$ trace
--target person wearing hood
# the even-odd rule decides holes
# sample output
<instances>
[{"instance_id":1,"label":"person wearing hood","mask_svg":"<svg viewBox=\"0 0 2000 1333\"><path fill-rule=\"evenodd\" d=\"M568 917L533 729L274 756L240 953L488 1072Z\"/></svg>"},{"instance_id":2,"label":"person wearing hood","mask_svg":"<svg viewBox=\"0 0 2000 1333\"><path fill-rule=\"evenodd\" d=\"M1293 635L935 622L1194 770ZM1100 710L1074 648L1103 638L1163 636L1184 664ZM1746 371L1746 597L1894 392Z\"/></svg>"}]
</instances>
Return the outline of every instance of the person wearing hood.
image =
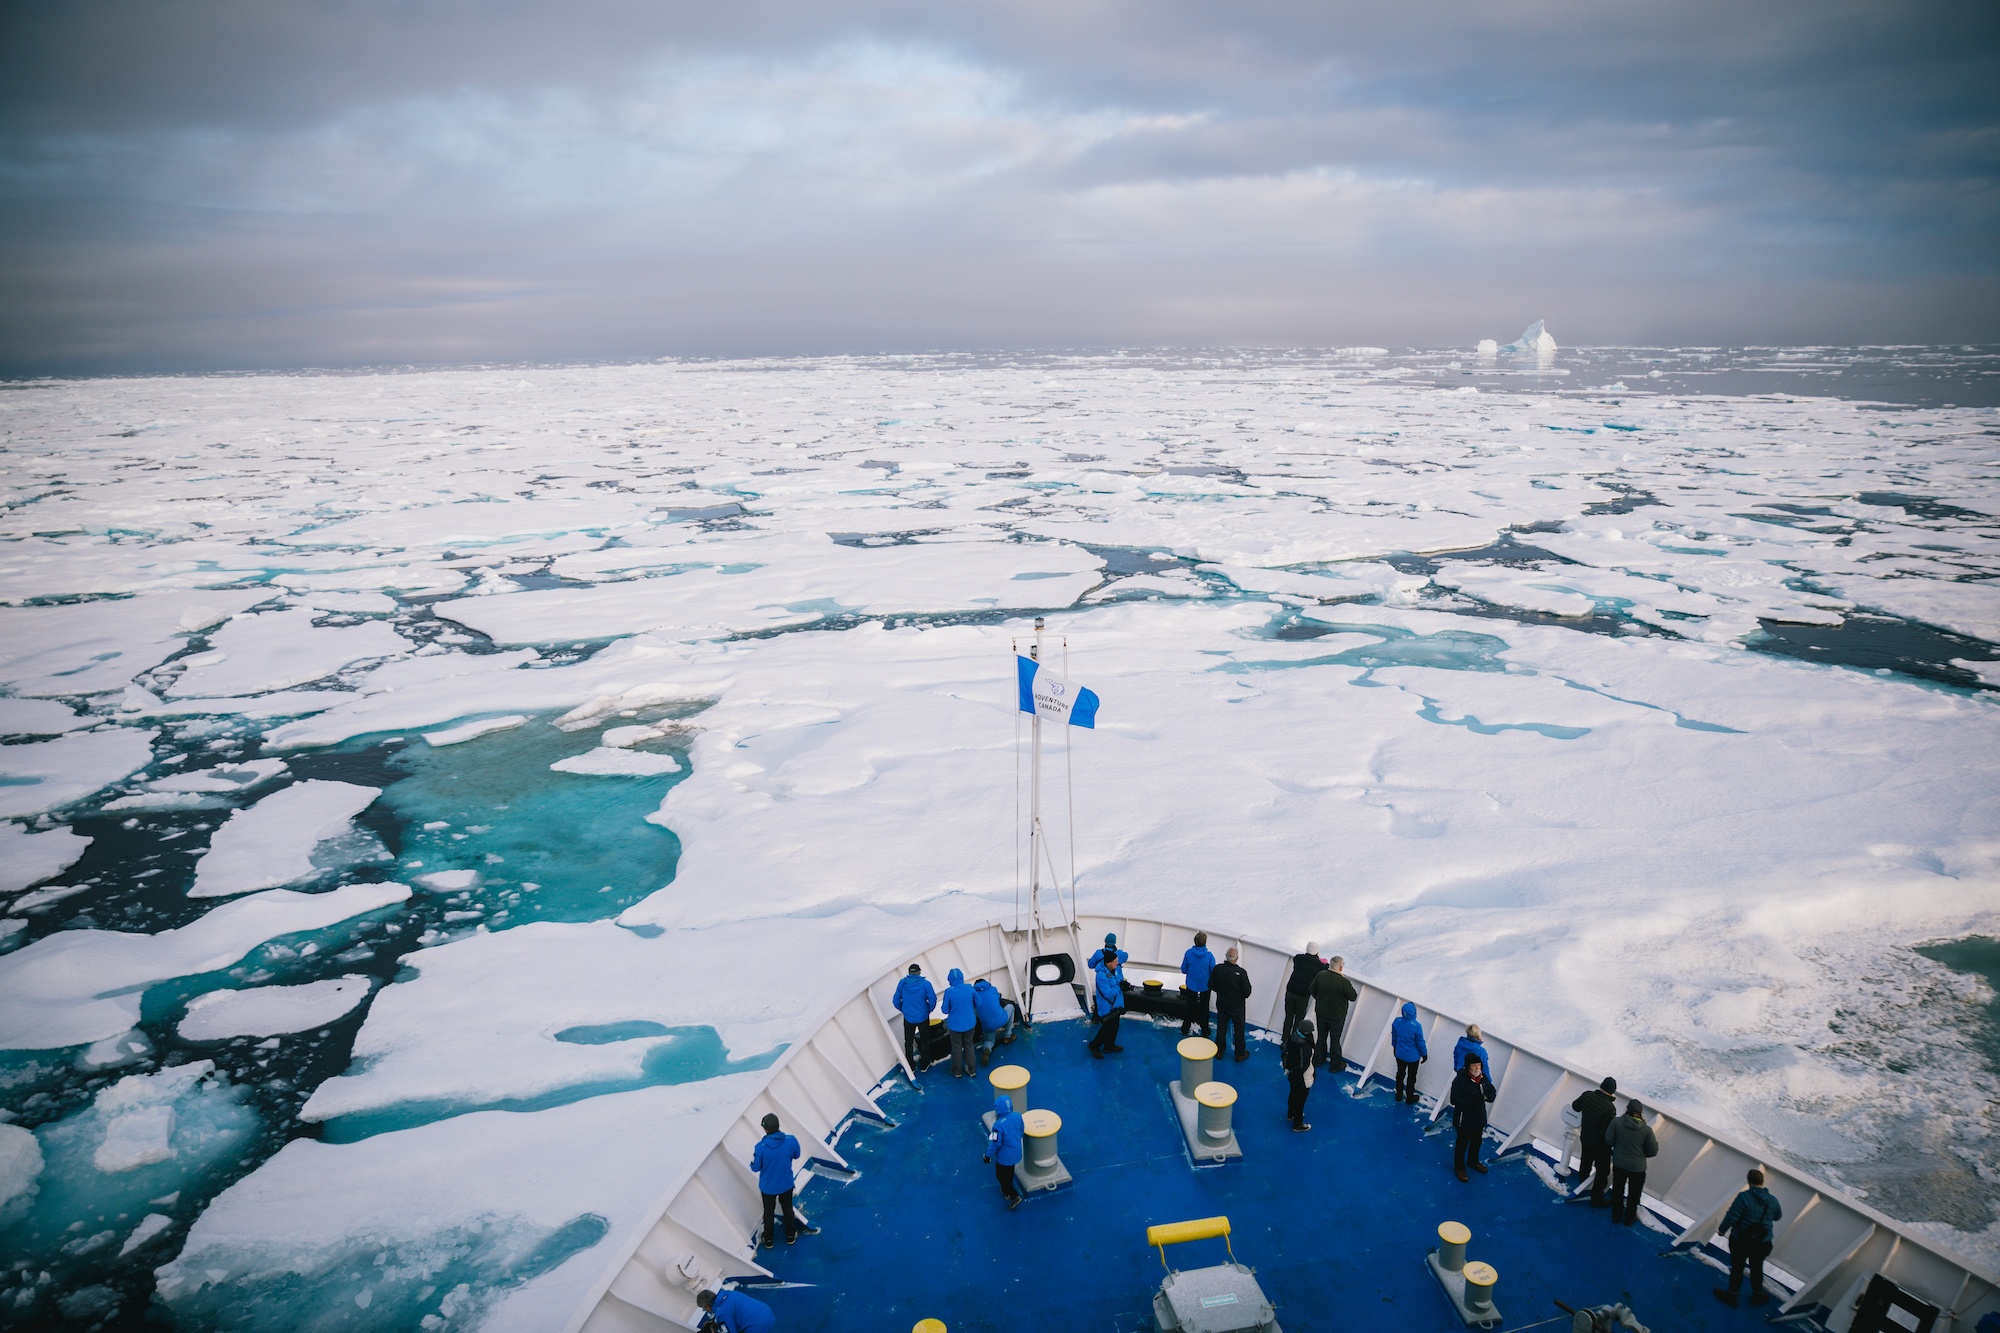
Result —
<instances>
[{"instance_id":1,"label":"person wearing hood","mask_svg":"<svg viewBox=\"0 0 2000 1333\"><path fill-rule=\"evenodd\" d=\"M1024 1117L1014 1109L1010 1098L1003 1094L996 1096L994 1104L994 1123L989 1133L987 1151L983 1160L993 1163L1001 1192L1010 1211L1022 1201L1016 1178L1016 1168L1023 1158L1025 1126Z\"/></svg>"},{"instance_id":2,"label":"person wearing hood","mask_svg":"<svg viewBox=\"0 0 2000 1333\"><path fill-rule=\"evenodd\" d=\"M1612 1120L1604 1135L1612 1158L1612 1221L1626 1225L1635 1224L1650 1159L1658 1154L1658 1140L1652 1128L1643 1120L1644 1106L1637 1099L1629 1100L1624 1114Z\"/></svg>"},{"instance_id":3,"label":"person wearing hood","mask_svg":"<svg viewBox=\"0 0 2000 1333\"><path fill-rule=\"evenodd\" d=\"M1286 1113L1294 1131L1303 1132L1312 1128L1304 1119L1304 1109L1314 1078L1313 1053L1314 1034L1312 1021L1302 1018L1297 1026L1289 1031L1281 1048L1281 1061L1289 1081L1289 1094Z\"/></svg>"},{"instance_id":4,"label":"person wearing hood","mask_svg":"<svg viewBox=\"0 0 2000 1333\"><path fill-rule=\"evenodd\" d=\"M1314 978L1309 987L1309 993L1313 1001L1318 1034L1315 1050L1315 1064L1337 1073L1344 1071L1345 1063L1342 1040L1350 1004L1359 998L1353 984L1344 974L1344 958L1336 956Z\"/></svg>"},{"instance_id":5,"label":"person wearing hood","mask_svg":"<svg viewBox=\"0 0 2000 1333\"><path fill-rule=\"evenodd\" d=\"M1469 1024L1465 1035L1458 1039L1453 1052L1453 1066L1455 1072L1462 1070L1468 1057L1477 1058L1490 1074L1492 1067L1490 1056L1483 1042L1483 1034L1478 1024Z\"/></svg>"},{"instance_id":6,"label":"person wearing hood","mask_svg":"<svg viewBox=\"0 0 2000 1333\"><path fill-rule=\"evenodd\" d=\"M953 1078L970 1077L976 1071L974 1047L978 1020L973 986L965 980L962 969L954 968L949 971L948 982L941 1004L949 1041Z\"/></svg>"},{"instance_id":7,"label":"person wearing hood","mask_svg":"<svg viewBox=\"0 0 2000 1333\"><path fill-rule=\"evenodd\" d=\"M910 963L905 977L900 980L892 996L892 1003L903 1018L905 1058L911 1069L920 1072L927 1068L928 1062L925 1052L926 1027L937 1002L936 992L930 982L923 977L920 964Z\"/></svg>"},{"instance_id":8,"label":"person wearing hood","mask_svg":"<svg viewBox=\"0 0 2000 1333\"><path fill-rule=\"evenodd\" d=\"M1087 962L1087 968L1093 970L1106 958L1115 956L1119 965L1123 966L1129 959L1129 953L1117 947L1117 937L1115 933L1107 933L1104 938L1103 947L1093 953Z\"/></svg>"},{"instance_id":9,"label":"person wearing hood","mask_svg":"<svg viewBox=\"0 0 2000 1333\"><path fill-rule=\"evenodd\" d=\"M807 1225L797 1217L794 1207L794 1163L801 1155L800 1142L793 1136L782 1132L780 1118L774 1114L765 1114L760 1121L766 1135L755 1145L749 1166L757 1174L762 1203L762 1244L765 1249L775 1248L774 1214L782 1208L787 1245L793 1244L800 1235L817 1234L817 1229Z\"/></svg>"},{"instance_id":10,"label":"person wearing hood","mask_svg":"<svg viewBox=\"0 0 2000 1333\"><path fill-rule=\"evenodd\" d=\"M1096 1012L1099 1019L1099 1029L1088 1044L1092 1057L1101 1059L1106 1051L1117 1053L1123 1050L1116 1040L1125 1003L1123 993L1122 954L1100 951L1093 973Z\"/></svg>"},{"instance_id":11,"label":"person wearing hood","mask_svg":"<svg viewBox=\"0 0 2000 1333\"><path fill-rule=\"evenodd\" d=\"M1488 1120L1487 1106L1496 1100L1497 1091L1493 1083L1485 1077L1483 1061L1477 1056L1470 1056L1454 1079L1449 1095L1456 1134L1454 1149L1454 1172L1459 1181L1469 1181L1468 1169L1485 1175L1489 1170L1478 1158Z\"/></svg>"},{"instance_id":12,"label":"person wearing hood","mask_svg":"<svg viewBox=\"0 0 2000 1333\"><path fill-rule=\"evenodd\" d=\"M1232 1024L1235 1032L1235 1061L1248 1060L1246 1045L1247 1001L1252 992L1252 985L1247 972L1238 964L1239 950L1233 946L1226 951L1225 960L1215 967L1210 976L1210 986L1215 998L1218 1054L1228 1046Z\"/></svg>"},{"instance_id":13,"label":"person wearing hood","mask_svg":"<svg viewBox=\"0 0 2000 1333\"><path fill-rule=\"evenodd\" d=\"M1576 1194L1580 1195L1589 1182L1591 1207L1609 1207L1606 1195L1611 1175L1611 1159L1607 1131L1617 1115L1615 1078L1606 1077L1598 1088L1586 1091L1572 1102L1572 1108L1580 1114L1580 1163Z\"/></svg>"},{"instance_id":14,"label":"person wearing hood","mask_svg":"<svg viewBox=\"0 0 2000 1333\"><path fill-rule=\"evenodd\" d=\"M1206 932L1196 932L1192 947L1185 952L1181 965L1188 1008L1180 1029L1182 1037L1190 1036L1192 1024L1199 1022L1201 1037L1210 1037L1209 996L1212 973L1216 965L1215 957L1207 946Z\"/></svg>"},{"instance_id":15,"label":"person wearing hood","mask_svg":"<svg viewBox=\"0 0 2000 1333\"><path fill-rule=\"evenodd\" d=\"M1416 1083L1419 1065L1428 1059L1427 1041L1413 1001L1401 1005L1400 1015L1392 1022L1391 1031L1392 1052L1396 1061L1396 1100L1400 1103L1416 1104L1419 1099Z\"/></svg>"},{"instance_id":16,"label":"person wearing hood","mask_svg":"<svg viewBox=\"0 0 2000 1333\"><path fill-rule=\"evenodd\" d=\"M721 1333L772 1333L776 1326L775 1316L769 1306L734 1288L726 1288L719 1292L705 1289L697 1293L697 1304L704 1313L700 1326L701 1330L715 1330Z\"/></svg>"},{"instance_id":17,"label":"person wearing hood","mask_svg":"<svg viewBox=\"0 0 2000 1333\"><path fill-rule=\"evenodd\" d=\"M979 1030L977 1049L979 1063L982 1067L989 1063L995 1045L1011 1043L1014 1039L1014 1015L1019 1010L1005 1000L989 980L982 976L973 983L974 1006Z\"/></svg>"},{"instance_id":18,"label":"person wearing hood","mask_svg":"<svg viewBox=\"0 0 2000 1333\"><path fill-rule=\"evenodd\" d=\"M1309 941L1302 953L1293 956L1291 973L1287 983L1284 1004L1284 1030L1288 1033L1294 1030L1304 1017L1310 1005L1310 990L1313 980L1326 965L1317 953L1317 942Z\"/></svg>"},{"instance_id":19,"label":"person wearing hood","mask_svg":"<svg viewBox=\"0 0 2000 1333\"><path fill-rule=\"evenodd\" d=\"M1714 1295L1726 1305L1736 1307L1746 1264L1750 1274L1750 1304L1763 1305L1772 1298L1764 1286L1764 1262L1773 1249L1774 1224L1783 1217L1783 1210L1775 1196L1765 1188L1765 1176L1761 1170L1753 1168L1746 1175L1747 1188L1736 1196L1718 1229L1718 1233L1728 1236L1731 1262L1727 1288L1714 1288Z\"/></svg>"}]
</instances>

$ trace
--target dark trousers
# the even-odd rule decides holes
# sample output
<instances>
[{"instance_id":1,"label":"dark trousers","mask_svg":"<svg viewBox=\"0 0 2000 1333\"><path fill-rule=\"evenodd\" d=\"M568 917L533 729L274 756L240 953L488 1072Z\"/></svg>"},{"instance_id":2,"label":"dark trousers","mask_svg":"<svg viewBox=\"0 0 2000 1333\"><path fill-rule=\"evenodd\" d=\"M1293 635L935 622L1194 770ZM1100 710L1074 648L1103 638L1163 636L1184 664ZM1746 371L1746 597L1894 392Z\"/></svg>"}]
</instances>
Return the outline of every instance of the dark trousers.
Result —
<instances>
[{"instance_id":1,"label":"dark trousers","mask_svg":"<svg viewBox=\"0 0 2000 1333\"><path fill-rule=\"evenodd\" d=\"M803 1232L804 1228L798 1219L794 1210L794 1192L789 1190L781 1194L762 1193L762 1239L766 1246L775 1245L774 1214L781 1206L788 1241Z\"/></svg>"},{"instance_id":2,"label":"dark trousers","mask_svg":"<svg viewBox=\"0 0 2000 1333\"><path fill-rule=\"evenodd\" d=\"M1294 1126L1302 1126L1304 1122L1304 1109L1310 1090L1310 1086L1306 1083L1304 1071L1289 1071L1290 1092L1286 1112L1288 1118Z\"/></svg>"},{"instance_id":3,"label":"dark trousers","mask_svg":"<svg viewBox=\"0 0 2000 1333\"><path fill-rule=\"evenodd\" d=\"M1396 1093L1399 1101L1407 1101L1413 1104L1418 1101L1417 1084L1419 1062L1396 1059Z\"/></svg>"},{"instance_id":4,"label":"dark trousers","mask_svg":"<svg viewBox=\"0 0 2000 1333\"><path fill-rule=\"evenodd\" d=\"M921 1070L927 1065L923 1055L925 1031L925 1024L910 1021L906 1017L903 1021L905 1059L913 1070Z\"/></svg>"},{"instance_id":5,"label":"dark trousers","mask_svg":"<svg viewBox=\"0 0 2000 1333\"><path fill-rule=\"evenodd\" d=\"M1020 1197L1016 1179L1015 1165L995 1163L995 1174L1003 1197L1011 1202Z\"/></svg>"},{"instance_id":6,"label":"dark trousers","mask_svg":"<svg viewBox=\"0 0 2000 1333\"><path fill-rule=\"evenodd\" d=\"M1461 1125L1456 1128L1454 1144L1454 1169L1462 1173L1479 1160L1480 1147L1483 1137L1484 1126L1474 1127Z\"/></svg>"},{"instance_id":7,"label":"dark trousers","mask_svg":"<svg viewBox=\"0 0 2000 1333\"><path fill-rule=\"evenodd\" d=\"M975 1042L977 1034L975 1028L962 1031L949 1031L948 1035L950 1050L952 1074L956 1076L973 1074L976 1069Z\"/></svg>"},{"instance_id":8,"label":"dark trousers","mask_svg":"<svg viewBox=\"0 0 2000 1333\"><path fill-rule=\"evenodd\" d=\"M1188 1035L1191 1025L1199 1024L1202 1036L1206 1037L1210 1035L1210 1018L1209 1014L1210 992L1204 990L1199 992L1186 991L1187 1007L1181 1030L1183 1036Z\"/></svg>"},{"instance_id":9,"label":"dark trousers","mask_svg":"<svg viewBox=\"0 0 2000 1333\"><path fill-rule=\"evenodd\" d=\"M1630 1225L1635 1223L1646 1175L1645 1171L1633 1172L1614 1167L1612 1174L1612 1221Z\"/></svg>"},{"instance_id":10,"label":"dark trousers","mask_svg":"<svg viewBox=\"0 0 2000 1333\"><path fill-rule=\"evenodd\" d=\"M1284 1013L1284 1026L1281 1037L1287 1040L1303 1018L1310 1004L1310 993L1293 993L1288 991L1285 996Z\"/></svg>"},{"instance_id":11,"label":"dark trousers","mask_svg":"<svg viewBox=\"0 0 2000 1333\"><path fill-rule=\"evenodd\" d=\"M1232 1027L1234 1031L1235 1052L1239 1055L1246 1055L1247 1030L1246 1020L1242 1016L1217 1013L1216 1019L1216 1040L1219 1054L1228 1046Z\"/></svg>"},{"instance_id":12,"label":"dark trousers","mask_svg":"<svg viewBox=\"0 0 2000 1333\"><path fill-rule=\"evenodd\" d=\"M1099 1028L1089 1044L1091 1049L1097 1050L1116 1045L1118 1032L1123 1010L1121 1007L1112 1009L1102 1017Z\"/></svg>"},{"instance_id":13,"label":"dark trousers","mask_svg":"<svg viewBox=\"0 0 2000 1333\"><path fill-rule=\"evenodd\" d=\"M1329 1066L1335 1073L1344 1070L1345 1064L1341 1041L1343 1022L1329 1022L1325 1016L1319 1016L1315 1037L1315 1063Z\"/></svg>"},{"instance_id":14,"label":"dark trousers","mask_svg":"<svg viewBox=\"0 0 2000 1333\"><path fill-rule=\"evenodd\" d=\"M1729 1239L1731 1264L1727 1290L1734 1295L1739 1291L1747 1263L1750 1275L1750 1290L1754 1294L1764 1289L1764 1260L1771 1253L1773 1246L1770 1238L1748 1239L1733 1233Z\"/></svg>"},{"instance_id":15,"label":"dark trousers","mask_svg":"<svg viewBox=\"0 0 2000 1333\"><path fill-rule=\"evenodd\" d=\"M1589 1182L1593 1205L1602 1202L1610 1182L1611 1164L1611 1147L1602 1141L1601 1136L1595 1144L1587 1141L1582 1145L1578 1182L1578 1192L1582 1191L1585 1181ZM1586 1141L1592 1136L1584 1135Z\"/></svg>"}]
</instances>

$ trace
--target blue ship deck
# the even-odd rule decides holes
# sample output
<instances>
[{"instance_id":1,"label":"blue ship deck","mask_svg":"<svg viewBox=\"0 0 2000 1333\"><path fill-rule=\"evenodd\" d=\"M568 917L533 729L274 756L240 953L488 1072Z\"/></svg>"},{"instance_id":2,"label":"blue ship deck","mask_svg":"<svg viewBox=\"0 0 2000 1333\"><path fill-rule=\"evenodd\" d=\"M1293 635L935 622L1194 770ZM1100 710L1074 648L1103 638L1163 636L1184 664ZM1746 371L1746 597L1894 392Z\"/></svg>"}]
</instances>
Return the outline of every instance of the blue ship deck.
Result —
<instances>
[{"instance_id":1,"label":"blue ship deck","mask_svg":"<svg viewBox=\"0 0 2000 1333\"><path fill-rule=\"evenodd\" d=\"M1464 1328L1424 1262L1443 1220L1472 1228L1468 1257L1495 1265L1504 1329L1557 1317L1556 1298L1574 1307L1623 1301L1656 1333L1760 1327L1777 1305L1729 1310L1710 1295L1719 1273L1689 1255L1663 1256L1671 1240L1649 1226L1615 1227L1607 1211L1563 1202L1516 1151L1467 1184L1453 1177L1449 1131L1425 1135L1430 1121L1375 1079L1367 1096L1348 1096L1354 1074L1317 1083L1307 1109L1312 1133L1293 1134L1283 1116L1286 1089L1274 1043L1255 1042L1249 1062L1218 1060L1216 1077L1239 1089L1233 1124L1245 1157L1221 1166L1193 1168L1165 1085L1178 1076L1177 1027L1129 1015L1120 1035L1125 1051L1094 1062L1084 1046L1090 1029L1080 1021L1043 1023L995 1057L1031 1070L1030 1103L1060 1115L1059 1151L1076 1182L1007 1210L981 1153L992 1090L984 1075L954 1081L945 1065L933 1065L915 1089L899 1078L881 1102L894 1127L856 1120L839 1141L858 1178L812 1180L798 1200L822 1233L761 1254L780 1282L755 1291L774 1308L782 1331L898 1333L931 1316L956 1333L1033 1329L1151 1330L1150 1302L1163 1270L1144 1238L1147 1225L1222 1214L1231 1218L1235 1256L1255 1269L1286 1333L1362 1328L1434 1330ZM1204 1241L1167 1251L1177 1269L1222 1261L1222 1242Z\"/></svg>"}]
</instances>

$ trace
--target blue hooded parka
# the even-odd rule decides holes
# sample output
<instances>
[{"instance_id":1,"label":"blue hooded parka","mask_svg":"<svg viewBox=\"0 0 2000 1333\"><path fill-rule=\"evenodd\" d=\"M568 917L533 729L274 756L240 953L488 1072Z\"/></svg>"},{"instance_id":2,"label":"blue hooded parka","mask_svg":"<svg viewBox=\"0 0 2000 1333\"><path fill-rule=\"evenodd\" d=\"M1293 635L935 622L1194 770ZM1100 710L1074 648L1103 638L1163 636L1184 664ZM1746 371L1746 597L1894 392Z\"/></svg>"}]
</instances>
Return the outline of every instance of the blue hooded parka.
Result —
<instances>
[{"instance_id":1,"label":"blue hooded parka","mask_svg":"<svg viewBox=\"0 0 2000 1333\"><path fill-rule=\"evenodd\" d=\"M1198 945L1190 948L1185 952L1181 966L1187 989L1193 992L1206 992L1209 988L1209 977L1216 964L1215 956L1207 947Z\"/></svg>"},{"instance_id":2,"label":"blue hooded parka","mask_svg":"<svg viewBox=\"0 0 2000 1333\"><path fill-rule=\"evenodd\" d=\"M1467 1036L1463 1036L1458 1039L1453 1052L1453 1062L1455 1071L1463 1069L1468 1056L1476 1057L1480 1062L1485 1075L1490 1079L1493 1074L1493 1065L1486 1048L1482 1043Z\"/></svg>"},{"instance_id":3,"label":"blue hooded parka","mask_svg":"<svg viewBox=\"0 0 2000 1333\"><path fill-rule=\"evenodd\" d=\"M974 1007L980 1027L988 1031L997 1031L1007 1026L1009 1019L1000 994L990 981L982 977L973 984Z\"/></svg>"},{"instance_id":4,"label":"blue hooded parka","mask_svg":"<svg viewBox=\"0 0 2000 1333\"><path fill-rule=\"evenodd\" d=\"M772 1333L776 1326L775 1316L769 1306L735 1289L725 1289L717 1293L709 1314L729 1333Z\"/></svg>"},{"instance_id":5,"label":"blue hooded parka","mask_svg":"<svg viewBox=\"0 0 2000 1333\"><path fill-rule=\"evenodd\" d=\"M1426 1039L1413 1002L1405 1002L1401 1007L1401 1016L1393 1021L1391 1032L1393 1051L1396 1059L1408 1062L1415 1062L1427 1059L1428 1052Z\"/></svg>"},{"instance_id":6,"label":"blue hooded parka","mask_svg":"<svg viewBox=\"0 0 2000 1333\"><path fill-rule=\"evenodd\" d=\"M1104 939L1104 946L1090 956L1087 966L1095 970L1105 958L1115 955L1121 966L1129 960L1129 953L1117 947L1117 939L1115 933L1108 933Z\"/></svg>"},{"instance_id":7,"label":"blue hooded parka","mask_svg":"<svg viewBox=\"0 0 2000 1333\"><path fill-rule=\"evenodd\" d=\"M931 983L920 975L912 973L905 976L899 983L893 995L893 1004L906 1021L920 1024L925 1022L938 1003L936 993Z\"/></svg>"},{"instance_id":8,"label":"blue hooded parka","mask_svg":"<svg viewBox=\"0 0 2000 1333\"><path fill-rule=\"evenodd\" d=\"M1095 971L1095 988L1100 1016L1109 1014L1113 1010L1122 1009L1125 1003L1120 979L1108 968L1100 963Z\"/></svg>"},{"instance_id":9,"label":"blue hooded parka","mask_svg":"<svg viewBox=\"0 0 2000 1333\"><path fill-rule=\"evenodd\" d=\"M965 979L961 969L953 968L948 975L948 984L942 1000L942 1009L947 1030L953 1032L969 1032L977 1026L974 989Z\"/></svg>"},{"instance_id":10,"label":"blue hooded parka","mask_svg":"<svg viewBox=\"0 0 2000 1333\"><path fill-rule=\"evenodd\" d=\"M995 1121L989 1136L988 1156L998 1165L1014 1166L1022 1161L1024 1149L1024 1117L1013 1109L1010 1098L1005 1095L996 1096L994 1105Z\"/></svg>"},{"instance_id":11,"label":"blue hooded parka","mask_svg":"<svg viewBox=\"0 0 2000 1333\"><path fill-rule=\"evenodd\" d=\"M800 1142L793 1136L782 1132L773 1132L760 1139L753 1151L750 1166L758 1175L760 1193L771 1195L781 1195L794 1189L794 1176L791 1164L801 1156Z\"/></svg>"}]
</instances>

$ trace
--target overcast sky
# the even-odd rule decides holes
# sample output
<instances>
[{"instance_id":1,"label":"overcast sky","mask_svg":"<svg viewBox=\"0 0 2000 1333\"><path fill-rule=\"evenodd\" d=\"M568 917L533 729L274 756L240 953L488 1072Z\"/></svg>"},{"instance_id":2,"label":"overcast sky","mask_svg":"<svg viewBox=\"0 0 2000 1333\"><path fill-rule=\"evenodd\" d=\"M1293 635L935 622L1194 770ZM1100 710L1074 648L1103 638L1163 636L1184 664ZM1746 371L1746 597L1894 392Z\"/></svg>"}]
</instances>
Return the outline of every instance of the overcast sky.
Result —
<instances>
[{"instance_id":1,"label":"overcast sky","mask_svg":"<svg viewBox=\"0 0 2000 1333\"><path fill-rule=\"evenodd\" d=\"M1850 0L1430 0L1404 5L1336 0L738 0L692 5L673 0L12 0L0 6L0 374L722 354L1129 345L1463 345L1543 318L1564 344L2000 340L2000 4Z\"/></svg>"}]
</instances>

